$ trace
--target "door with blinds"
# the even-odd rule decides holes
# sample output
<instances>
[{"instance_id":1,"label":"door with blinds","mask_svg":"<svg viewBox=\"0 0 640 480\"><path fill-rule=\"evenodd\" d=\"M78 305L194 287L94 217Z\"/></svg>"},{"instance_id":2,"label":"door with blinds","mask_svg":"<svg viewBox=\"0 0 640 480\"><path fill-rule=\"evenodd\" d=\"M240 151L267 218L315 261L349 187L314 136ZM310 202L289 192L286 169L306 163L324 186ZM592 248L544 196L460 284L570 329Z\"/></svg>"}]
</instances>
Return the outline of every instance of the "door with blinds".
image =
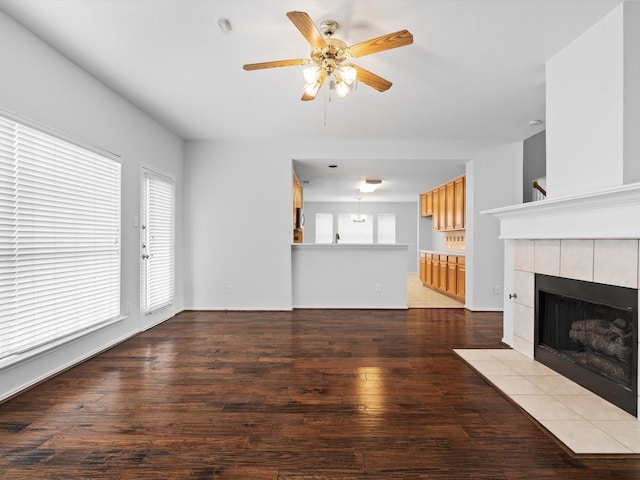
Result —
<instances>
[{"instance_id":1,"label":"door with blinds","mask_svg":"<svg viewBox=\"0 0 640 480\"><path fill-rule=\"evenodd\" d=\"M175 292L175 279L174 270L175 254L174 209L175 187L173 179L164 176L147 169L143 169L142 230L142 303L143 315L141 320L143 329L148 328L172 316L174 312L173 308Z\"/></svg>"}]
</instances>

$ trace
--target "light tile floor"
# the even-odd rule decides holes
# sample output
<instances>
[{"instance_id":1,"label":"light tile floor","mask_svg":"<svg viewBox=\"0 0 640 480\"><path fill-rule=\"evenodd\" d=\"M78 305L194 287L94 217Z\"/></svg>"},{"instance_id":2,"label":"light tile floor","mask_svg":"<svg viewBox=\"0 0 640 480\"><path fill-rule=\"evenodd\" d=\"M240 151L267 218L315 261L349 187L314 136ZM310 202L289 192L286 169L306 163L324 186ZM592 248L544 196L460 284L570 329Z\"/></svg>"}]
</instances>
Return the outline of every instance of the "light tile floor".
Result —
<instances>
[{"instance_id":1,"label":"light tile floor","mask_svg":"<svg viewBox=\"0 0 640 480\"><path fill-rule=\"evenodd\" d=\"M407 294L408 292L407 304L408 308L464 308L464 304L454 299L422 285L416 273L409 273L407 279Z\"/></svg>"},{"instance_id":2,"label":"light tile floor","mask_svg":"<svg viewBox=\"0 0 640 480\"><path fill-rule=\"evenodd\" d=\"M640 454L640 423L638 419L570 380L538 362L512 349L456 349L455 352L473 368L523 409L575 454Z\"/></svg>"}]
</instances>

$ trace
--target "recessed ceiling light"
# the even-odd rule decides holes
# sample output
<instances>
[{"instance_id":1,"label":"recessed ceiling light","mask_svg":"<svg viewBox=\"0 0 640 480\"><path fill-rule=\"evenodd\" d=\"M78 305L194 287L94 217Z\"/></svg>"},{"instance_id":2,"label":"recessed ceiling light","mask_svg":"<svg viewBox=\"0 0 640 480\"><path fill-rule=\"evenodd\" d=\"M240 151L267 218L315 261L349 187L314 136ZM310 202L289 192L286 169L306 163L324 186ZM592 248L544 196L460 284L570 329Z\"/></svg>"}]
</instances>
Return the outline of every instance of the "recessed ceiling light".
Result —
<instances>
[{"instance_id":1,"label":"recessed ceiling light","mask_svg":"<svg viewBox=\"0 0 640 480\"><path fill-rule=\"evenodd\" d=\"M532 120L527 124L531 127L542 125L544 122L543 120L535 119L533 120Z\"/></svg>"}]
</instances>

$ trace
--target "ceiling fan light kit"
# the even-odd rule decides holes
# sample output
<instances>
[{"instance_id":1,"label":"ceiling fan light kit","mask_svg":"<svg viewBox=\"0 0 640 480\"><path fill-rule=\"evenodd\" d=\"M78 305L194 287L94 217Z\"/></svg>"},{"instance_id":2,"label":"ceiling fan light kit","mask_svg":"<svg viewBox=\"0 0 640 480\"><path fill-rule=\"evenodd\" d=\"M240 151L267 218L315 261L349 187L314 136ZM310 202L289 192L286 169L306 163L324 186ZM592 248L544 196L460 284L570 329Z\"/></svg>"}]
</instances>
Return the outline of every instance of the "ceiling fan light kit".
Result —
<instances>
[{"instance_id":1,"label":"ceiling fan light kit","mask_svg":"<svg viewBox=\"0 0 640 480\"><path fill-rule=\"evenodd\" d=\"M318 92L327 78L331 79L337 95L341 97L347 96L351 91L356 80L381 92L388 90L393 83L357 65L346 63L351 59L411 44L413 43L413 36L408 30L403 30L365 41L348 47L343 41L332 37L338 27L338 23L332 20L323 21L318 29L307 13L293 11L286 14L291 21L306 39L312 48L309 59L296 59L247 64L242 67L248 71L268 68L290 66L304 66L303 75L305 83L302 100L307 101L315 99Z\"/></svg>"}]
</instances>

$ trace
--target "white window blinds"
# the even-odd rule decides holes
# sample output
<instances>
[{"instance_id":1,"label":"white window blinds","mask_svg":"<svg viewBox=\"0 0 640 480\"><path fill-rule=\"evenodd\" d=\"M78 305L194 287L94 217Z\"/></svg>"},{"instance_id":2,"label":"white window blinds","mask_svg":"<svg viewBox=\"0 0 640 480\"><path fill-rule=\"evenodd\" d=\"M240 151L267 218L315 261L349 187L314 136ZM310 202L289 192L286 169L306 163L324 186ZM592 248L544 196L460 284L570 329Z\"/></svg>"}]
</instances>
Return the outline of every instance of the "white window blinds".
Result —
<instances>
[{"instance_id":1,"label":"white window blinds","mask_svg":"<svg viewBox=\"0 0 640 480\"><path fill-rule=\"evenodd\" d=\"M145 172L144 179L144 191L143 240L144 280L143 309L148 314L158 310L173 303L174 299L174 185L172 181L149 172Z\"/></svg>"},{"instance_id":2,"label":"white window blinds","mask_svg":"<svg viewBox=\"0 0 640 480\"><path fill-rule=\"evenodd\" d=\"M315 243L333 243L333 214L327 213L316 213L315 218Z\"/></svg>"},{"instance_id":3,"label":"white window blinds","mask_svg":"<svg viewBox=\"0 0 640 480\"><path fill-rule=\"evenodd\" d=\"M378 238L377 240L378 244L396 244L396 218L395 214L385 213L381 213L377 215L378 225Z\"/></svg>"},{"instance_id":4,"label":"white window blinds","mask_svg":"<svg viewBox=\"0 0 640 480\"><path fill-rule=\"evenodd\" d=\"M0 360L91 329L120 316L120 163L60 139L0 117Z\"/></svg>"}]
</instances>

